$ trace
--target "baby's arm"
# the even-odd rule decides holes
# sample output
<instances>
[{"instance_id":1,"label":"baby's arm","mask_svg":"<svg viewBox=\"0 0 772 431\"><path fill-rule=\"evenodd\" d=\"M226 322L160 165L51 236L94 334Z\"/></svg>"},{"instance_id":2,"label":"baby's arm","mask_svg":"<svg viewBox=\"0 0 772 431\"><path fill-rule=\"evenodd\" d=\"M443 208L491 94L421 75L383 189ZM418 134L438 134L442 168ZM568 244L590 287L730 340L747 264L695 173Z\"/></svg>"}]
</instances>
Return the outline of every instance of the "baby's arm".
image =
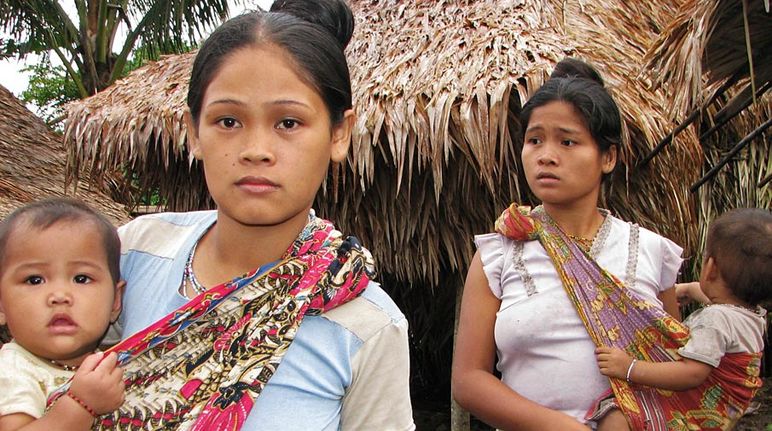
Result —
<instances>
[{"instance_id":1,"label":"baby's arm","mask_svg":"<svg viewBox=\"0 0 772 431\"><path fill-rule=\"evenodd\" d=\"M675 283L675 289L676 295L679 305L683 306L693 301L696 301L702 305L706 305L711 303L710 299L702 291L699 282L690 282L686 283Z\"/></svg>"},{"instance_id":2,"label":"baby's arm","mask_svg":"<svg viewBox=\"0 0 772 431\"><path fill-rule=\"evenodd\" d=\"M117 364L117 356L112 353L103 358L102 352L87 357L80 366L74 377L70 388L66 395L62 395L51 408L39 420L25 413L17 413L0 416L0 431L21 431L86 430L90 429L94 421L94 415L99 415L113 411L122 404L124 397L124 388L122 370Z\"/></svg>"},{"instance_id":3,"label":"baby's arm","mask_svg":"<svg viewBox=\"0 0 772 431\"><path fill-rule=\"evenodd\" d=\"M652 362L637 360L630 370L633 359L621 349L606 347L598 347L596 353L600 372L604 375L621 379L627 379L629 369L629 380L634 383L666 390L681 391L691 389L703 383L713 369L710 365L701 362L686 358L677 361L659 362Z\"/></svg>"}]
</instances>

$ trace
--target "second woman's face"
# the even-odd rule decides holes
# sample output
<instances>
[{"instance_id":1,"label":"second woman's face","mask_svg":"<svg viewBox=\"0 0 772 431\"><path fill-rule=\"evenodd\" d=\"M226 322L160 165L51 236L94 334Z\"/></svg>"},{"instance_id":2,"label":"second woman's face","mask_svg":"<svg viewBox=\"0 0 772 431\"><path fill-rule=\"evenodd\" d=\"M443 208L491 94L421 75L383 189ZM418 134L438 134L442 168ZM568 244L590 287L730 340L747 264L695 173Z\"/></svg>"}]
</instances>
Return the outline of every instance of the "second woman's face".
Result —
<instances>
[{"instance_id":1,"label":"second woman's face","mask_svg":"<svg viewBox=\"0 0 772 431\"><path fill-rule=\"evenodd\" d=\"M187 116L190 148L193 155L203 163L208 188L221 213L245 225L270 226L305 218L331 161L339 162L345 159L349 144L354 112L347 111L341 124L335 127L331 124L329 112L319 94L298 75L296 68L281 49L271 45L244 47L226 56L204 94L198 126Z\"/></svg>"},{"instance_id":2,"label":"second woman's face","mask_svg":"<svg viewBox=\"0 0 772 431\"><path fill-rule=\"evenodd\" d=\"M555 101L533 109L525 134L522 155L522 161L528 184L533 193L546 205L569 207L576 205L596 205L600 189L602 175L613 170L616 160L616 148L612 146L608 152L601 152L597 143L588 129L583 119L570 103L559 101Z\"/></svg>"}]
</instances>

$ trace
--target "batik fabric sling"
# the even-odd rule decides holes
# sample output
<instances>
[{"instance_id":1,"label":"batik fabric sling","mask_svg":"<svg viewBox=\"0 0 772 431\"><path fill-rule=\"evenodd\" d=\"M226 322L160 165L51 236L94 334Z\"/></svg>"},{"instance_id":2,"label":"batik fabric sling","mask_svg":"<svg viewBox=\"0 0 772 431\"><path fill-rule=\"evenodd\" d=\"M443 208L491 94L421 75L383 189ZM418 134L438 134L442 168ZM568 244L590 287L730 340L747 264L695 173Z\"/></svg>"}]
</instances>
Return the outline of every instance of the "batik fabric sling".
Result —
<instances>
[{"instance_id":1,"label":"batik fabric sling","mask_svg":"<svg viewBox=\"0 0 772 431\"><path fill-rule=\"evenodd\" d=\"M563 232L541 206L532 210L512 204L496 221L496 231L509 238L520 241L538 240L551 258L565 289L594 343L598 346L620 347L636 359L657 362L679 360L677 349L685 345L689 336L688 328L658 307L646 301L635 292L626 288L617 278L600 267L585 250ZM633 430L729 430L747 407L761 384L759 377L760 354L726 354L720 364L701 386L687 391L673 392L628 383L625 379L610 378L615 403L625 415Z\"/></svg>"},{"instance_id":2,"label":"batik fabric sling","mask_svg":"<svg viewBox=\"0 0 772 431\"><path fill-rule=\"evenodd\" d=\"M356 297L365 289L374 273L372 257L353 237L343 238L330 222L311 216L309 222L281 260L271 269L261 273L256 270L232 281L212 288L194 298L184 306L142 331L128 338L112 348L124 368L126 400L116 412L99 417L95 422L95 429L163 429L209 431L240 429L261 391L275 372L294 337L304 316L321 314Z\"/></svg>"}]
</instances>

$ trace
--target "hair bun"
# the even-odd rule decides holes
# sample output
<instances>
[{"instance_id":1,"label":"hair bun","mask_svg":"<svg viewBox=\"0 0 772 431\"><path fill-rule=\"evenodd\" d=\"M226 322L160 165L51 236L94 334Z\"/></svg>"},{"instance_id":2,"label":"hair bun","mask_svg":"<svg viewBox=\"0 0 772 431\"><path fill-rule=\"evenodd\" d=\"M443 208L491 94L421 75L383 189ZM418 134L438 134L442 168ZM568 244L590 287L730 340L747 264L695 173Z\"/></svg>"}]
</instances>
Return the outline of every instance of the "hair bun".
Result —
<instances>
[{"instance_id":1,"label":"hair bun","mask_svg":"<svg viewBox=\"0 0 772 431\"><path fill-rule=\"evenodd\" d=\"M354 28L354 20L352 12L348 5L342 0L276 0L270 8L270 12L277 12L286 13L308 22L322 26L338 40L342 48L346 47L352 36Z\"/></svg>"},{"instance_id":2,"label":"hair bun","mask_svg":"<svg viewBox=\"0 0 772 431\"><path fill-rule=\"evenodd\" d=\"M604 87L604 81L598 72L589 64L574 58L568 57L558 62L549 78L570 78L572 77L588 79L594 81Z\"/></svg>"}]
</instances>

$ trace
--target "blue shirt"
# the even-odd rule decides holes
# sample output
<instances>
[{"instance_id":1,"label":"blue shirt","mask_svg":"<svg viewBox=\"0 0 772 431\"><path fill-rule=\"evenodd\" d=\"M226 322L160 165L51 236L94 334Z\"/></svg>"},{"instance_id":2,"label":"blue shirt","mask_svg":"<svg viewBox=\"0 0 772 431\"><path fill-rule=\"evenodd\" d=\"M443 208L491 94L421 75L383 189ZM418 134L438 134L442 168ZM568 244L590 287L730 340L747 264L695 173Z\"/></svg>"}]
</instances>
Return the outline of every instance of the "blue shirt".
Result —
<instances>
[{"instance_id":1,"label":"blue shirt","mask_svg":"<svg viewBox=\"0 0 772 431\"><path fill-rule=\"evenodd\" d=\"M277 370L258 398L244 425L244 430L332 430L345 429L414 430L409 394L409 363L406 318L377 283L372 282L361 296L319 316L305 316L294 340ZM199 212L155 214L138 218L119 229L122 242L121 273L127 284L123 299L123 310L119 322L124 338L148 326L189 301L179 293L185 262L194 244L216 220L216 211Z\"/></svg>"}]
</instances>

